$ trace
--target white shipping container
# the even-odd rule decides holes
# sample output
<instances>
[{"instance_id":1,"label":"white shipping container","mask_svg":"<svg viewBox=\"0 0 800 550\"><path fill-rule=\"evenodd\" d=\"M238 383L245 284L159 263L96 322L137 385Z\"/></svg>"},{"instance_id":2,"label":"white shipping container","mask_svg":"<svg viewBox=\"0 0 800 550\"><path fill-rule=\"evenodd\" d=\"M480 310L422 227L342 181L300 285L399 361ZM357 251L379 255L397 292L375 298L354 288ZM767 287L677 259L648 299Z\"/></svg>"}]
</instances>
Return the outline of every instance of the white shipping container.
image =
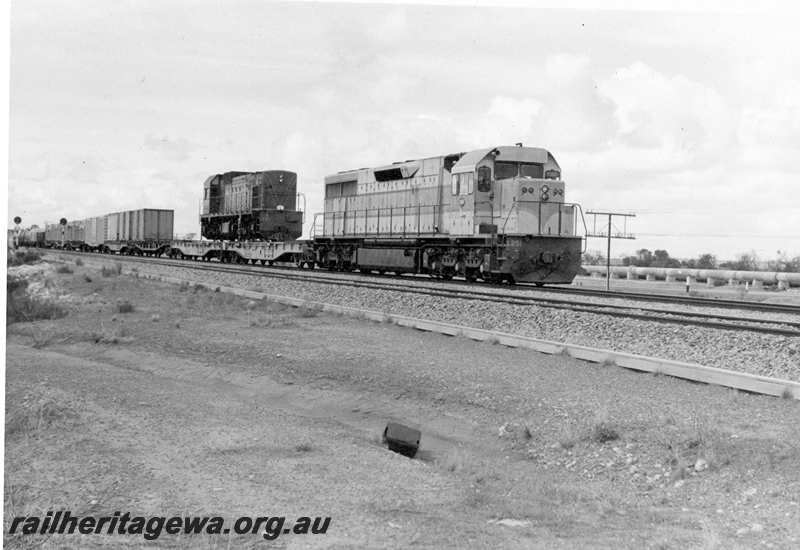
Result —
<instances>
[{"instance_id":1,"label":"white shipping container","mask_svg":"<svg viewBox=\"0 0 800 550\"><path fill-rule=\"evenodd\" d=\"M106 241L117 241L121 240L120 231L121 213L111 213L106 216L107 224L106 233Z\"/></svg>"},{"instance_id":2,"label":"white shipping container","mask_svg":"<svg viewBox=\"0 0 800 550\"><path fill-rule=\"evenodd\" d=\"M107 230L106 226L107 222L107 216L100 216L87 219L85 225L85 241L88 246L97 246L103 243L107 238Z\"/></svg>"}]
</instances>

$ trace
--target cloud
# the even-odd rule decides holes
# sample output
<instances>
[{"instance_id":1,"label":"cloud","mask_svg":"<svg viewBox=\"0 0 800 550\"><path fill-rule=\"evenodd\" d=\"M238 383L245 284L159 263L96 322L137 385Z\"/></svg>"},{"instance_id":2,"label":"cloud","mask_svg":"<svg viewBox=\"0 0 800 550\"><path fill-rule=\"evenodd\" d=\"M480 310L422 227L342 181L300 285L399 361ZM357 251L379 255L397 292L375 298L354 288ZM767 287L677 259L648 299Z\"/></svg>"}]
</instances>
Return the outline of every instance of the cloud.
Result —
<instances>
[{"instance_id":1,"label":"cloud","mask_svg":"<svg viewBox=\"0 0 800 550\"><path fill-rule=\"evenodd\" d=\"M641 170L677 170L689 167L707 166L717 161L730 146L735 136L735 124L732 113L721 94L709 86L693 81L682 75L667 76L640 61L618 69L612 75L599 82L599 93L613 104L617 130L612 144L628 158L627 168Z\"/></svg>"},{"instance_id":2,"label":"cloud","mask_svg":"<svg viewBox=\"0 0 800 550\"><path fill-rule=\"evenodd\" d=\"M146 148L159 153L169 160L176 161L183 161L189 159L192 152L198 150L198 145L182 137L174 138L164 137L158 137L148 134L143 141Z\"/></svg>"}]
</instances>

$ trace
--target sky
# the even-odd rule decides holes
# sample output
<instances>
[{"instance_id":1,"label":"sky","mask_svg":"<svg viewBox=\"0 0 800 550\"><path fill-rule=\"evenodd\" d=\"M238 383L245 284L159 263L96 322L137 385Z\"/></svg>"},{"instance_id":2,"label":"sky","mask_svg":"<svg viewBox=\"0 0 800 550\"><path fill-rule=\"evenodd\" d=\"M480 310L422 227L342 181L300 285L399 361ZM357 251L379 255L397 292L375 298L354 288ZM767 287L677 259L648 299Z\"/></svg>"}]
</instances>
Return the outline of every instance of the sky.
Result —
<instances>
[{"instance_id":1,"label":"sky","mask_svg":"<svg viewBox=\"0 0 800 550\"><path fill-rule=\"evenodd\" d=\"M690 11L554 9L491 5L284 3L239 0L69 1L16 0L10 9L8 224L18 214L26 225L138 208L173 208L176 233L199 232L199 206L203 182L208 175L233 170L287 169L298 173L298 186L307 198L306 234L314 213L322 211L323 178L337 171L521 142L550 150L561 166L567 201L579 203L584 209L636 213L628 226L637 239L613 241L614 257L642 248L665 249L674 257L690 257L709 252L724 260L749 251L764 259L800 255L800 44L795 14L762 6L736 12L686 7ZM591 238L587 248L605 251L605 241Z\"/></svg>"}]
</instances>

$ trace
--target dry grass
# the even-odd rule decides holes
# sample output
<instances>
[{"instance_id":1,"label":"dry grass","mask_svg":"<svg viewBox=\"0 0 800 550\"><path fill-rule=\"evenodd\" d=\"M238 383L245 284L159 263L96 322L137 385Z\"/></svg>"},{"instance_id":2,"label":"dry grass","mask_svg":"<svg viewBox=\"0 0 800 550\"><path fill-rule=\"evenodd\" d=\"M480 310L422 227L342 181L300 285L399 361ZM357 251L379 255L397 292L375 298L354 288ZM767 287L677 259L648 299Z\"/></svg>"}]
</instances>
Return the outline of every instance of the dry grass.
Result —
<instances>
[{"instance_id":1,"label":"dry grass","mask_svg":"<svg viewBox=\"0 0 800 550\"><path fill-rule=\"evenodd\" d=\"M725 436L713 423L708 416L694 414L691 419L689 425L680 426L673 420L667 419L662 429L661 444L667 452L667 459L671 469L670 480L674 481L684 477L698 465L702 464L702 469L716 470L729 465L732 461L733 457L730 445Z\"/></svg>"},{"instance_id":2,"label":"dry grass","mask_svg":"<svg viewBox=\"0 0 800 550\"><path fill-rule=\"evenodd\" d=\"M474 457L471 457L462 447L453 447L444 455L435 462L446 471L454 473L467 473L475 471L475 466Z\"/></svg>"},{"instance_id":3,"label":"dry grass","mask_svg":"<svg viewBox=\"0 0 800 550\"><path fill-rule=\"evenodd\" d=\"M68 265L66 264L62 264L64 265L61 265L56 269L56 273L61 274L70 274L74 273L73 269Z\"/></svg>"},{"instance_id":4,"label":"dry grass","mask_svg":"<svg viewBox=\"0 0 800 550\"><path fill-rule=\"evenodd\" d=\"M75 261L75 265L79 267L84 265L84 263L82 259L81 258L77 258Z\"/></svg>"},{"instance_id":5,"label":"dry grass","mask_svg":"<svg viewBox=\"0 0 800 550\"><path fill-rule=\"evenodd\" d=\"M102 266L101 271L101 275L104 277L113 277L121 275L122 271L122 264L118 262L111 266Z\"/></svg>"},{"instance_id":6,"label":"dry grass","mask_svg":"<svg viewBox=\"0 0 800 550\"><path fill-rule=\"evenodd\" d=\"M297 308L297 316L303 318L310 318L317 317L321 311L321 309L318 305L312 304L303 304Z\"/></svg>"},{"instance_id":7,"label":"dry grass","mask_svg":"<svg viewBox=\"0 0 800 550\"><path fill-rule=\"evenodd\" d=\"M31 249L24 250L17 250L7 256L7 266L18 266L20 265L38 263L41 259L41 255L38 251Z\"/></svg>"},{"instance_id":8,"label":"dry grass","mask_svg":"<svg viewBox=\"0 0 800 550\"><path fill-rule=\"evenodd\" d=\"M27 281L8 277L7 282L7 325L19 322L30 322L38 320L52 320L61 318L67 315L67 311L53 300L34 297L27 292Z\"/></svg>"},{"instance_id":9,"label":"dry grass","mask_svg":"<svg viewBox=\"0 0 800 550\"><path fill-rule=\"evenodd\" d=\"M621 438L621 429L610 417L607 409L604 407L597 411L589 420L581 420L577 422L565 424L562 432L557 439L560 446L565 449L570 449L580 442L591 442L599 444L604 444Z\"/></svg>"},{"instance_id":10,"label":"dry grass","mask_svg":"<svg viewBox=\"0 0 800 550\"><path fill-rule=\"evenodd\" d=\"M35 437L43 431L51 427L64 424L75 418L76 414L67 406L59 403L48 396L27 394L20 399L7 403L6 410L5 430L7 436L20 436Z\"/></svg>"},{"instance_id":11,"label":"dry grass","mask_svg":"<svg viewBox=\"0 0 800 550\"><path fill-rule=\"evenodd\" d=\"M297 323L292 318L284 316L269 316L259 315L252 318L249 323L251 327L258 328L287 328L296 327Z\"/></svg>"},{"instance_id":12,"label":"dry grass","mask_svg":"<svg viewBox=\"0 0 800 550\"><path fill-rule=\"evenodd\" d=\"M88 334L88 340L96 344L117 344L130 343L135 340L131 335L131 330L123 323L114 323L110 329L101 322L99 329Z\"/></svg>"}]
</instances>

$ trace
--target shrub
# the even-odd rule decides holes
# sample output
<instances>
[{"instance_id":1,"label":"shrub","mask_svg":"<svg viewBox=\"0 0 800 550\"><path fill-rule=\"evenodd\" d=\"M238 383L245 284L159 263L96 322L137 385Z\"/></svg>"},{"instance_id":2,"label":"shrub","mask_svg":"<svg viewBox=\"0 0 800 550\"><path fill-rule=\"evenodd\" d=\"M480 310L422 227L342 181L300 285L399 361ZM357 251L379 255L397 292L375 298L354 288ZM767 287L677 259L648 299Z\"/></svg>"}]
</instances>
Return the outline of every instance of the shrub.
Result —
<instances>
[{"instance_id":1,"label":"shrub","mask_svg":"<svg viewBox=\"0 0 800 550\"><path fill-rule=\"evenodd\" d=\"M592 429L591 438L594 441L598 443L605 443L619 439L619 434L615 428L609 423L605 421L601 421L594 425Z\"/></svg>"},{"instance_id":2,"label":"shrub","mask_svg":"<svg viewBox=\"0 0 800 550\"><path fill-rule=\"evenodd\" d=\"M27 281L14 278L7 278L7 324L12 324L18 322L28 322L46 319L52 320L67 316L67 311L52 300L33 297L27 292Z\"/></svg>"},{"instance_id":3,"label":"shrub","mask_svg":"<svg viewBox=\"0 0 800 550\"><path fill-rule=\"evenodd\" d=\"M305 306L301 306L298 312L298 316L302 318L311 318L315 317L319 314L319 310L313 307Z\"/></svg>"},{"instance_id":4,"label":"shrub","mask_svg":"<svg viewBox=\"0 0 800 550\"><path fill-rule=\"evenodd\" d=\"M64 265L60 265L56 270L56 273L63 274L71 274L75 271L66 264L62 264Z\"/></svg>"},{"instance_id":5,"label":"shrub","mask_svg":"<svg viewBox=\"0 0 800 550\"><path fill-rule=\"evenodd\" d=\"M80 267L81 266L85 265L84 264L83 260L81 258L77 258L75 261L75 265Z\"/></svg>"},{"instance_id":6,"label":"shrub","mask_svg":"<svg viewBox=\"0 0 800 550\"><path fill-rule=\"evenodd\" d=\"M101 269L101 273L103 277L107 277L118 276L122 273L122 265L119 263L115 263L114 266L108 267L110 266L103 266Z\"/></svg>"},{"instance_id":7,"label":"shrub","mask_svg":"<svg viewBox=\"0 0 800 550\"><path fill-rule=\"evenodd\" d=\"M41 255L38 251L30 249L26 249L24 250L18 250L13 253L8 255L7 262L7 266L17 266L25 264L32 264L41 260Z\"/></svg>"}]
</instances>

